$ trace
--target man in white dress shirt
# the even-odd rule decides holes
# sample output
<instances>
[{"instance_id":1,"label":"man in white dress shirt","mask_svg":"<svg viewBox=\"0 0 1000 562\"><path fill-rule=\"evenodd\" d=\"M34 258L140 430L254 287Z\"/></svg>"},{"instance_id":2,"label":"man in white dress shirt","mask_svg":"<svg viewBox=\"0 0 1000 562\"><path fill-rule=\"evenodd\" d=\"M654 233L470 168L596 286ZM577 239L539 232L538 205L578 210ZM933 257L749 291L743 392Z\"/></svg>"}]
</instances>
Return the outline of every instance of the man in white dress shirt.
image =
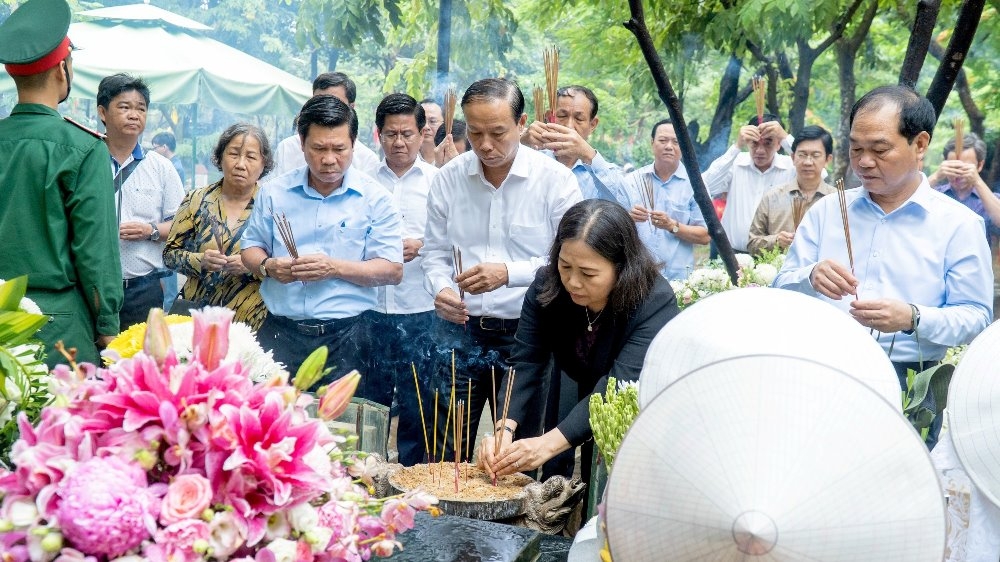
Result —
<instances>
[{"instance_id":1,"label":"man in white dress shirt","mask_svg":"<svg viewBox=\"0 0 1000 562\"><path fill-rule=\"evenodd\" d=\"M566 209L583 199L577 181L568 167L518 142L526 120L523 94L514 82L493 78L476 81L464 93L461 103L472 148L442 167L430 187L423 265L428 287L435 296L435 373L442 394L439 433L444 428L451 386L451 350L456 352L456 397L464 400L471 382L471 403L466 405L472 421L469 435L476 435L482 408L492 397L493 381L498 389L510 354L525 293L539 267L545 262L558 225ZM453 247L461 250L464 270L459 274L452 258ZM495 367L497 381L490 380Z\"/></svg>"},{"instance_id":2,"label":"man in white dress shirt","mask_svg":"<svg viewBox=\"0 0 1000 562\"><path fill-rule=\"evenodd\" d=\"M120 330L124 330L133 324L146 321L150 309L164 306L164 293L160 279L167 274L162 257L163 247L175 213L184 196L184 190L179 176L170 161L156 152L142 150L139 140L145 128L150 92L143 79L116 73L101 80L97 94L98 115L106 128L106 142L110 153L119 228L119 248L122 264L124 299L119 315Z\"/></svg>"},{"instance_id":3,"label":"man in white dress shirt","mask_svg":"<svg viewBox=\"0 0 1000 562\"><path fill-rule=\"evenodd\" d=\"M339 72L327 72L319 75L313 82L313 95L333 95L353 109L355 105L356 93L356 85L346 74ZM291 170L303 167L306 163L302 148L302 140L297 133L282 140L278 145L275 151L275 162L274 169L262 181L275 178ZM375 152L362 143L356 141L354 147L354 154L352 167L374 177L380 163L379 159Z\"/></svg>"},{"instance_id":4,"label":"man in white dress shirt","mask_svg":"<svg viewBox=\"0 0 1000 562\"><path fill-rule=\"evenodd\" d=\"M431 346L430 331L434 315L434 298L425 287L421 252L427 218L427 199L431 181L439 171L435 166L418 158L425 124L424 108L412 97L401 92L387 95L379 104L375 113L376 126L385 156L376 173L375 179L389 190L402 219L403 257L403 279L399 285L378 287L378 301L370 320L370 340L377 341L378 349L371 354L370 376L384 377L387 383L395 383L397 411L400 420L397 433L397 447L400 463L406 467L425 462L426 452L423 439L423 430L418 423L421 417L410 364L415 366L421 378L421 392L425 397L429 388L430 366L427 357Z\"/></svg>"},{"instance_id":5,"label":"man in white dress shirt","mask_svg":"<svg viewBox=\"0 0 1000 562\"><path fill-rule=\"evenodd\" d=\"M791 158L776 152L784 146L788 152L794 139L786 133L777 116L764 113L762 123L758 123L758 116L752 117L748 123L740 129L737 141L702 174L705 185L712 196L728 193L726 208L721 221L734 251L747 254L750 227L757 208L764 194L771 189L795 180L796 174Z\"/></svg>"}]
</instances>

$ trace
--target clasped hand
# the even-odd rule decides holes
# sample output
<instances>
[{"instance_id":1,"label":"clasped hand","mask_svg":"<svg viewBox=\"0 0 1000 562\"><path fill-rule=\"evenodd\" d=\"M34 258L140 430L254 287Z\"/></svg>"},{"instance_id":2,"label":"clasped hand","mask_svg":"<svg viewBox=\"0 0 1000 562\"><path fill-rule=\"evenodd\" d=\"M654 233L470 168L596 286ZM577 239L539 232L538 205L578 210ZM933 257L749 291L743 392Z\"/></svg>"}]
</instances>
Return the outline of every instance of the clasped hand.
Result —
<instances>
[{"instance_id":1,"label":"clasped hand","mask_svg":"<svg viewBox=\"0 0 1000 562\"><path fill-rule=\"evenodd\" d=\"M207 249L204 253L202 260L202 269L206 271L215 272L221 271L228 274L238 275L248 273L239 254L231 256L224 254L216 249Z\"/></svg>"}]
</instances>

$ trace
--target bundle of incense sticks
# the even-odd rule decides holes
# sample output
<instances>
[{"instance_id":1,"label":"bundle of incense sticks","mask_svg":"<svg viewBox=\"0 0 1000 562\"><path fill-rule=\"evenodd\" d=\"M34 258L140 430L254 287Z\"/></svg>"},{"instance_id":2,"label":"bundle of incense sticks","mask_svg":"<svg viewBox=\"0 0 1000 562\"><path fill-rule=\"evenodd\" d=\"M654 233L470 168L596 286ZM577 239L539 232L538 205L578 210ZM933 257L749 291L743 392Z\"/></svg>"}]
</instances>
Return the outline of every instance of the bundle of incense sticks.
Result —
<instances>
[{"instance_id":1,"label":"bundle of incense sticks","mask_svg":"<svg viewBox=\"0 0 1000 562\"><path fill-rule=\"evenodd\" d=\"M793 230L796 230L804 217L806 209L806 199L798 195L793 196L792 204L793 208L793 221L794 225Z\"/></svg>"},{"instance_id":2,"label":"bundle of incense sticks","mask_svg":"<svg viewBox=\"0 0 1000 562\"><path fill-rule=\"evenodd\" d=\"M457 277L462 274L464 270L462 262L462 254L461 250L457 246L453 246L453 262L455 269L455 273ZM464 290L460 288L460 297L463 301L465 295Z\"/></svg>"},{"instance_id":3,"label":"bundle of incense sticks","mask_svg":"<svg viewBox=\"0 0 1000 562\"><path fill-rule=\"evenodd\" d=\"M559 68L559 53L557 47L548 47L543 52L543 60L546 82L546 89L549 103L547 117L548 122L555 122L555 115L557 103L558 82Z\"/></svg>"},{"instance_id":4,"label":"bundle of incense sticks","mask_svg":"<svg viewBox=\"0 0 1000 562\"><path fill-rule=\"evenodd\" d=\"M766 80L762 77L753 76L752 80L752 84L754 92L754 97L756 105L756 109L758 118L758 126L763 124L767 85Z\"/></svg>"},{"instance_id":5,"label":"bundle of incense sticks","mask_svg":"<svg viewBox=\"0 0 1000 562\"><path fill-rule=\"evenodd\" d=\"M223 239L223 228L220 220L216 216L209 213L208 215L210 227L213 238L216 242L218 251L224 252Z\"/></svg>"},{"instance_id":6,"label":"bundle of incense sticks","mask_svg":"<svg viewBox=\"0 0 1000 562\"><path fill-rule=\"evenodd\" d=\"M647 173L642 173L637 175L638 189L643 205L649 212L648 221L651 231L655 233L655 228L652 221L652 211L655 210L655 188L654 188L651 175Z\"/></svg>"},{"instance_id":7,"label":"bundle of incense sticks","mask_svg":"<svg viewBox=\"0 0 1000 562\"><path fill-rule=\"evenodd\" d=\"M425 443L425 452L427 459L428 467L430 462L430 449L426 426L419 385L416 367L414 363L411 362L411 367L413 374L420 416L421 426L423 430L423 435Z\"/></svg>"},{"instance_id":8,"label":"bundle of incense sticks","mask_svg":"<svg viewBox=\"0 0 1000 562\"><path fill-rule=\"evenodd\" d=\"M544 92L542 88L537 86L533 88L533 100L535 112L535 120L539 122L545 122Z\"/></svg>"},{"instance_id":9,"label":"bundle of incense sticks","mask_svg":"<svg viewBox=\"0 0 1000 562\"><path fill-rule=\"evenodd\" d=\"M443 115L446 136L452 134L453 125L457 96L454 88L449 88L445 94L444 99L444 117Z\"/></svg>"},{"instance_id":10,"label":"bundle of incense sticks","mask_svg":"<svg viewBox=\"0 0 1000 562\"><path fill-rule=\"evenodd\" d=\"M272 208L270 213L278 230L284 246L289 255L293 258L299 258L297 248L291 226L284 212L282 212L279 217Z\"/></svg>"},{"instance_id":11,"label":"bundle of incense sticks","mask_svg":"<svg viewBox=\"0 0 1000 562\"><path fill-rule=\"evenodd\" d=\"M956 159L961 160L962 153L964 150L964 118L956 118L953 123L955 135L955 149Z\"/></svg>"},{"instance_id":12,"label":"bundle of incense sticks","mask_svg":"<svg viewBox=\"0 0 1000 562\"><path fill-rule=\"evenodd\" d=\"M842 178L837 180L835 185L838 195L847 248L849 263L852 274L854 273L854 264L849 222L844 180Z\"/></svg>"},{"instance_id":13,"label":"bundle of incense sticks","mask_svg":"<svg viewBox=\"0 0 1000 562\"><path fill-rule=\"evenodd\" d=\"M471 409L472 379L468 378L468 391L466 404L470 405L469 406L466 413L466 434L465 441L466 445L465 454L465 458L467 462L471 462L471 458L469 449L471 440L470 439L471 417ZM466 477L468 477L468 473L466 473Z\"/></svg>"}]
</instances>

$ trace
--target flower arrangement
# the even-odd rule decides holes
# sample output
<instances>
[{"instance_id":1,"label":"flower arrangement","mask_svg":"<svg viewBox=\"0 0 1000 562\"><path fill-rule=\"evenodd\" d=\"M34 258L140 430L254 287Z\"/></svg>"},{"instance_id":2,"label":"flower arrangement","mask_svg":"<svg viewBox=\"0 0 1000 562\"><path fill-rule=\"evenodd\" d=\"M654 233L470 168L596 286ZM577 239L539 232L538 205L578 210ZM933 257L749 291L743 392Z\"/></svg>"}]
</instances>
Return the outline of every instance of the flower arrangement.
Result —
<instances>
[{"instance_id":1,"label":"flower arrangement","mask_svg":"<svg viewBox=\"0 0 1000 562\"><path fill-rule=\"evenodd\" d=\"M44 346L34 336L47 320L37 305L25 296L27 288L27 276L22 276L7 282L0 279L0 464L6 464L11 447L19 435L16 418L21 412L31 421L37 421L42 409L50 401L48 369L44 361Z\"/></svg>"},{"instance_id":2,"label":"flower arrangement","mask_svg":"<svg viewBox=\"0 0 1000 562\"><path fill-rule=\"evenodd\" d=\"M272 352L264 350L256 339L255 333L249 325L241 322L232 322L229 332L229 351L225 359L230 361L239 360L249 371L250 379L255 382L262 382L284 372L284 366L273 359ZM169 329L175 352L179 361L184 362L188 361L193 353L191 344L194 333L194 323L191 316L181 315L167 315L164 319ZM121 333L107 346L114 354L106 353L106 361L110 363L118 359L130 358L143 349L143 340L146 329L146 323L137 323Z\"/></svg>"},{"instance_id":3,"label":"flower arrangement","mask_svg":"<svg viewBox=\"0 0 1000 562\"><path fill-rule=\"evenodd\" d=\"M745 254L736 254L738 266L738 283L734 287L720 259L711 261L704 266L693 271L686 280L671 280L670 282L678 301L678 305L682 309L708 296L735 288L760 287L770 286L784 263L785 255L779 247L772 250L765 250L755 257Z\"/></svg>"},{"instance_id":4,"label":"flower arrangement","mask_svg":"<svg viewBox=\"0 0 1000 562\"><path fill-rule=\"evenodd\" d=\"M389 555L400 546L395 535L413 526L416 510L434 510L435 498L418 491L383 499L371 498L368 488L352 478L357 456L340 448L344 441L331 433L324 422L305 413L313 398L287 384L287 373L254 385L241 361L224 361L229 347L230 309L210 307L193 313L194 347L188 363L179 362L162 311L154 310L146 326L143 351L102 368L87 364L57 367L52 374L57 401L44 409L34 427L23 414L17 419L22 433L11 454L16 470L0 472L0 557L6 561L60 562L253 560L257 562L354 561ZM319 412L332 418L342 413L361 376L355 374L338 380L321 395ZM325 356L298 372L309 383L321 374Z\"/></svg>"}]
</instances>

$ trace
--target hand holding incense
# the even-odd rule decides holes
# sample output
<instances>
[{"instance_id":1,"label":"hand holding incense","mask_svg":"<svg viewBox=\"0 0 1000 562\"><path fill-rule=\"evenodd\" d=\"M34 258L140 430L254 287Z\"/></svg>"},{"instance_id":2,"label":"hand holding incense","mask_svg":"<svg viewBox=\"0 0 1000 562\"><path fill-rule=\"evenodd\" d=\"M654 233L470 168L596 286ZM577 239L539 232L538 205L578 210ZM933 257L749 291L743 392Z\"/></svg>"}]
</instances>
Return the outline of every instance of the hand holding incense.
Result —
<instances>
[{"instance_id":1,"label":"hand holding incense","mask_svg":"<svg viewBox=\"0 0 1000 562\"><path fill-rule=\"evenodd\" d=\"M451 135L452 133L455 110L457 98L456 92L454 88L449 88L445 94L444 99L444 113L443 117L444 121L446 135Z\"/></svg>"}]
</instances>

